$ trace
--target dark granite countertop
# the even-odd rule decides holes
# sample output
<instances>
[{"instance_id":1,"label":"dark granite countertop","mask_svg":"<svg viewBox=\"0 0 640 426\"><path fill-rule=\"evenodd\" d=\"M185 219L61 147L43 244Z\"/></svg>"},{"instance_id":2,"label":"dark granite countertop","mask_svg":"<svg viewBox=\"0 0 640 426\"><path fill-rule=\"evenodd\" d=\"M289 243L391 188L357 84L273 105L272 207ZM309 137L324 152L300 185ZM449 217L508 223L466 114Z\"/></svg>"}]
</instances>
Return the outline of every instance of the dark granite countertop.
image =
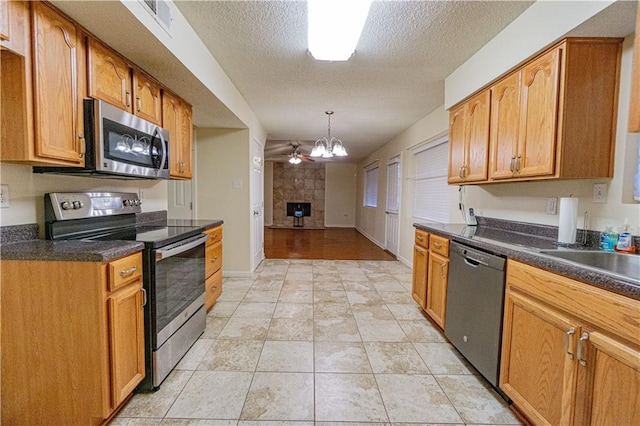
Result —
<instances>
[{"instance_id":1,"label":"dark granite countertop","mask_svg":"<svg viewBox=\"0 0 640 426\"><path fill-rule=\"evenodd\" d=\"M461 224L415 223L416 228L448 238L454 241L484 250L516 260L574 279L611 291L640 300L640 276L634 277L625 277L602 270L597 270L537 252L539 250L558 249L558 243L545 232L540 232L541 236L516 231L517 228L509 229L503 229L484 226L468 226Z\"/></svg>"},{"instance_id":2,"label":"dark granite countertop","mask_svg":"<svg viewBox=\"0 0 640 426\"><path fill-rule=\"evenodd\" d=\"M105 262L140 251L144 248L144 243L132 241L97 241L75 240L56 241L35 239L0 245L0 259L5 260L25 260L60 261Z\"/></svg>"},{"instance_id":3,"label":"dark granite countertop","mask_svg":"<svg viewBox=\"0 0 640 426\"><path fill-rule=\"evenodd\" d=\"M219 226L223 224L223 220L205 219L194 220L188 219L167 219L167 226L182 226L201 227L205 229L205 230L213 228Z\"/></svg>"}]
</instances>

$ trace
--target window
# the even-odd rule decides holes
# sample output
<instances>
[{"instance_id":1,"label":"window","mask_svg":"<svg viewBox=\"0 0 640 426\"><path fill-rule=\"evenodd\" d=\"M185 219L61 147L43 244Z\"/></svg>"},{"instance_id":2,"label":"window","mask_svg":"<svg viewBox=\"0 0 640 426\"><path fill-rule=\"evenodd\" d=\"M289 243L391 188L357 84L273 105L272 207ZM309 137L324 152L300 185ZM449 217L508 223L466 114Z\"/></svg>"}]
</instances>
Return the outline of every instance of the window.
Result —
<instances>
[{"instance_id":1,"label":"window","mask_svg":"<svg viewBox=\"0 0 640 426\"><path fill-rule=\"evenodd\" d=\"M364 207L377 207L378 180L378 172L379 168L377 163L365 169L365 179L364 202Z\"/></svg>"},{"instance_id":2,"label":"window","mask_svg":"<svg viewBox=\"0 0 640 426\"><path fill-rule=\"evenodd\" d=\"M449 223L450 199L450 191L447 185L448 147L448 137L443 137L428 144L421 150L414 154L415 174L414 208L413 213L414 217L445 223Z\"/></svg>"},{"instance_id":3,"label":"window","mask_svg":"<svg viewBox=\"0 0 640 426\"><path fill-rule=\"evenodd\" d=\"M398 156L388 161L387 168L387 204L386 211L392 213L398 213L399 209L400 193L400 157Z\"/></svg>"}]
</instances>

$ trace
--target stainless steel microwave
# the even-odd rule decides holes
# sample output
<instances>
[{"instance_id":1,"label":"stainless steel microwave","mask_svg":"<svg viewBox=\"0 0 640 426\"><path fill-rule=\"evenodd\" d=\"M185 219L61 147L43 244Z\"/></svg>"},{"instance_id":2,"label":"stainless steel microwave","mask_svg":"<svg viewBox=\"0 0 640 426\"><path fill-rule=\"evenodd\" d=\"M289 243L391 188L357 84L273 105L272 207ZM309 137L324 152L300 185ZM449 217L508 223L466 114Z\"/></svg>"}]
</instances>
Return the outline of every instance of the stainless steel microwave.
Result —
<instances>
[{"instance_id":1,"label":"stainless steel microwave","mask_svg":"<svg viewBox=\"0 0 640 426\"><path fill-rule=\"evenodd\" d=\"M85 164L84 168L72 167L34 167L33 172L38 173L59 173L111 178L132 179L138 178L151 179L169 179L169 132L165 129L102 101L90 99L84 101L84 124L86 145Z\"/></svg>"}]
</instances>

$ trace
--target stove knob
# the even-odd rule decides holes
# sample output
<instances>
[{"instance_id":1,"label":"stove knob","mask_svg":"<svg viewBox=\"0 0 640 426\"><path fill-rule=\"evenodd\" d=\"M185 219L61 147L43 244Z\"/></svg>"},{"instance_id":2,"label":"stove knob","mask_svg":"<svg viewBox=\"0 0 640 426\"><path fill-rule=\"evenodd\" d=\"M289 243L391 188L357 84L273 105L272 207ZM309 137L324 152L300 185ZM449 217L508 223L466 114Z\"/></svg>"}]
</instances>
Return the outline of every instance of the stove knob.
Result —
<instances>
[{"instance_id":1,"label":"stove knob","mask_svg":"<svg viewBox=\"0 0 640 426\"><path fill-rule=\"evenodd\" d=\"M123 202L124 206L130 206L132 205L131 200L125 199Z\"/></svg>"},{"instance_id":2,"label":"stove knob","mask_svg":"<svg viewBox=\"0 0 640 426\"><path fill-rule=\"evenodd\" d=\"M76 210L81 208L82 207L82 203L79 201L73 201L72 204L73 209Z\"/></svg>"},{"instance_id":3,"label":"stove knob","mask_svg":"<svg viewBox=\"0 0 640 426\"><path fill-rule=\"evenodd\" d=\"M141 203L141 201L139 200L135 200L134 202L136 206L139 206Z\"/></svg>"},{"instance_id":4,"label":"stove knob","mask_svg":"<svg viewBox=\"0 0 640 426\"><path fill-rule=\"evenodd\" d=\"M61 208L64 210L68 210L72 207L70 202L68 201L63 201L61 204Z\"/></svg>"}]
</instances>

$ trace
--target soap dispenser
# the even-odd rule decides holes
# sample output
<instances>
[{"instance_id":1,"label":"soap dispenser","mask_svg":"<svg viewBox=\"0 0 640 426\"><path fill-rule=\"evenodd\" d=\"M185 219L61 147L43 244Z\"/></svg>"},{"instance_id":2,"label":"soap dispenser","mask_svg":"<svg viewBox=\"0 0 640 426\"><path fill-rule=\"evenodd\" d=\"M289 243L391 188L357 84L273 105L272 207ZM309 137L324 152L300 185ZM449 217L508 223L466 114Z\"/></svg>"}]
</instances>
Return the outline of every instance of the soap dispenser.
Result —
<instances>
[{"instance_id":1,"label":"soap dispenser","mask_svg":"<svg viewBox=\"0 0 640 426\"><path fill-rule=\"evenodd\" d=\"M606 251L613 252L617 241L618 235L613 231L613 227L611 224L607 224L604 231L605 232L601 232L600 237L600 249Z\"/></svg>"}]
</instances>

